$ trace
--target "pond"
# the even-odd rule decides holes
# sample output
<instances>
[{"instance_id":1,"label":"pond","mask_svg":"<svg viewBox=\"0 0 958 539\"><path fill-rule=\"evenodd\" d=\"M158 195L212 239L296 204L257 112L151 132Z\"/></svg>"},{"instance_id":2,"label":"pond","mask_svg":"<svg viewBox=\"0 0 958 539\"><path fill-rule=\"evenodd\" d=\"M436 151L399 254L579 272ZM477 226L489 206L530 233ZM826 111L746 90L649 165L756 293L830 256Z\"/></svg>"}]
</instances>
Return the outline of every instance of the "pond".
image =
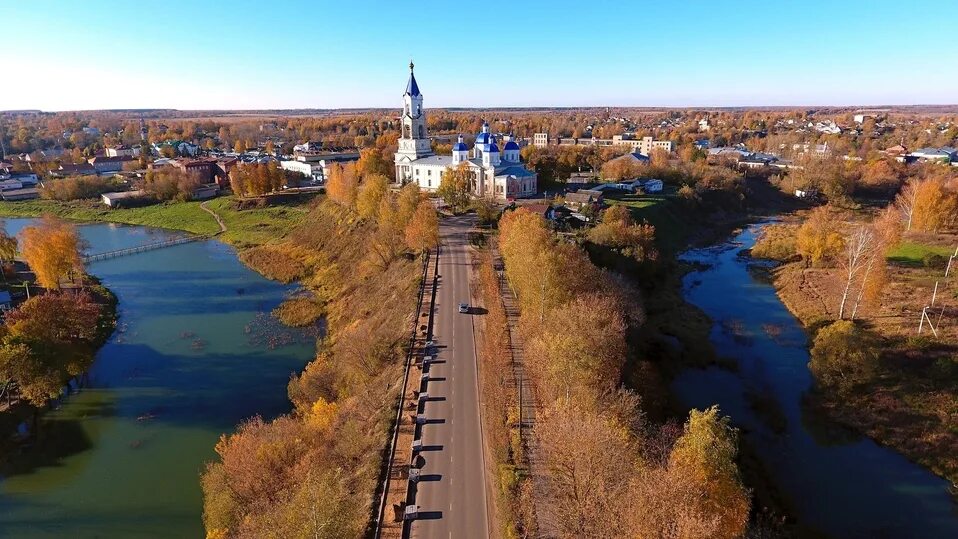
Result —
<instances>
[{"instance_id":1,"label":"pond","mask_svg":"<svg viewBox=\"0 0 958 539\"><path fill-rule=\"evenodd\" d=\"M222 433L232 431L238 422L258 414L268 418L290 411L285 389L291 373L298 372L314 357L317 331L292 330L281 325L268 313L295 289L265 279L243 265L232 248L210 239L97 262L87 268L119 297L120 318L117 331L98 354L84 387L41 418L36 442L8 465L0 482L0 537L203 537L202 498L198 477L205 463L215 456L214 446ZM181 234L164 230L108 224L92 224L78 227L91 254L161 241ZM28 219L6 219L7 231L14 233L33 222Z\"/></svg>"},{"instance_id":2,"label":"pond","mask_svg":"<svg viewBox=\"0 0 958 539\"><path fill-rule=\"evenodd\" d=\"M748 227L720 246L691 250L683 254L684 260L702 265L684 278L683 290L686 300L704 310L714 322L710 338L719 356L730 360L736 368L687 369L673 382L673 389L686 406L702 408L715 404L741 429L746 443L756 455L803 528L842 538L911 537L919 538L958 537L958 513L947 482L890 449L848 431L802 405L811 385L807 336L802 327L781 302L771 284L753 269L758 263L738 253L752 246L763 224Z\"/></svg>"}]
</instances>

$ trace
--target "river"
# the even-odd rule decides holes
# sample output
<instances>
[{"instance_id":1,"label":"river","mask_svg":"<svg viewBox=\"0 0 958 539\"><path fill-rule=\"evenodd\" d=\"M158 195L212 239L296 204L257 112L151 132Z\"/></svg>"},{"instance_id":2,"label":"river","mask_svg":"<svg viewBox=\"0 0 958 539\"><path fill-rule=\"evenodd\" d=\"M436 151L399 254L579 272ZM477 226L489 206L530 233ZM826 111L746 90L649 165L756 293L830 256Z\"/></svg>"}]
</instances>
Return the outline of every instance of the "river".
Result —
<instances>
[{"instance_id":1,"label":"river","mask_svg":"<svg viewBox=\"0 0 958 539\"><path fill-rule=\"evenodd\" d=\"M315 334L283 327L268 314L294 288L269 281L242 265L232 248L210 239L93 263L87 268L118 296L120 313L118 330L98 354L84 388L42 417L37 444L11 463L0 481L0 536L21 538L62 537L203 537L202 497L198 478L205 462L215 457L214 447L221 433L232 431L238 422L257 414L270 418L290 410L285 388L291 373L299 371L315 354ZM180 234L164 230L108 224L92 224L78 227L91 253L150 243ZM13 234L30 223L30 219L7 219L5 228Z\"/></svg>"},{"instance_id":2,"label":"river","mask_svg":"<svg viewBox=\"0 0 958 539\"><path fill-rule=\"evenodd\" d=\"M703 266L684 277L683 292L686 300L704 310L714 322L710 337L718 355L736 363L736 370L718 367L685 370L672 384L679 399L688 406L702 408L718 403L723 413L729 415L768 472L769 478L786 500L802 529L840 538L958 538L958 511L949 491L949 483L893 451L839 427L803 405L803 397L811 386L807 336L803 328L780 301L772 285L749 268L761 264L739 254L742 249L751 248L762 225L751 225L720 246L687 251L681 258ZM776 410L771 414L757 410Z\"/></svg>"}]
</instances>

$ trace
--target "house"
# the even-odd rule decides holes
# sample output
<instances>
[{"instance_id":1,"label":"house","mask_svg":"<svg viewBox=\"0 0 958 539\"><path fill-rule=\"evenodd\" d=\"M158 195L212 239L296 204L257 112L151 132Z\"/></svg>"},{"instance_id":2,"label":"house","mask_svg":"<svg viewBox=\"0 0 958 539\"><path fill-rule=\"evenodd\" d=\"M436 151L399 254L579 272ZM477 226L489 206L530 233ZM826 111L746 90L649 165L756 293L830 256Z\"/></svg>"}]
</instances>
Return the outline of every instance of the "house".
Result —
<instances>
[{"instance_id":1,"label":"house","mask_svg":"<svg viewBox=\"0 0 958 539\"><path fill-rule=\"evenodd\" d=\"M172 166L197 177L201 182L206 184L214 182L216 171L217 173L217 161L211 158L197 159L192 159L181 158L172 160Z\"/></svg>"},{"instance_id":2,"label":"house","mask_svg":"<svg viewBox=\"0 0 958 539\"><path fill-rule=\"evenodd\" d=\"M597 209L604 204L604 196L601 190L595 190L582 189L565 195L566 206L576 209L581 209L589 207Z\"/></svg>"},{"instance_id":3,"label":"house","mask_svg":"<svg viewBox=\"0 0 958 539\"><path fill-rule=\"evenodd\" d=\"M948 147L935 148L928 147L924 148L921 148L910 153L906 156L914 160L927 161L937 161L945 163L948 163L955 160L958 155L958 151L954 148Z\"/></svg>"},{"instance_id":4,"label":"house","mask_svg":"<svg viewBox=\"0 0 958 539\"><path fill-rule=\"evenodd\" d=\"M110 157L104 156L102 157L95 157L88 160L88 163L92 165L98 174L105 174L119 172L123 170L126 163L134 163L134 158L131 156L118 156Z\"/></svg>"},{"instance_id":5,"label":"house","mask_svg":"<svg viewBox=\"0 0 958 539\"><path fill-rule=\"evenodd\" d=\"M3 290L5 291L0 291L0 311L6 311L11 309L13 305L12 297L9 291Z\"/></svg>"},{"instance_id":6,"label":"house","mask_svg":"<svg viewBox=\"0 0 958 539\"><path fill-rule=\"evenodd\" d=\"M136 201L138 199L142 199L147 197L147 192L143 190L133 190L135 191L112 192L102 194L101 199L105 205L113 208Z\"/></svg>"},{"instance_id":7,"label":"house","mask_svg":"<svg viewBox=\"0 0 958 539\"><path fill-rule=\"evenodd\" d=\"M61 164L59 169L50 171L50 174L58 177L75 176L93 176L97 175L97 169L92 165L88 163L82 163L78 164Z\"/></svg>"},{"instance_id":8,"label":"house","mask_svg":"<svg viewBox=\"0 0 958 539\"><path fill-rule=\"evenodd\" d=\"M220 188L226 188L230 186L229 174L239 161L235 158L220 158L216 160L214 175Z\"/></svg>"},{"instance_id":9,"label":"house","mask_svg":"<svg viewBox=\"0 0 958 539\"><path fill-rule=\"evenodd\" d=\"M0 192L0 196L6 201L14 201L31 200L39 198L39 190L34 187L29 188L13 189Z\"/></svg>"},{"instance_id":10,"label":"house","mask_svg":"<svg viewBox=\"0 0 958 539\"><path fill-rule=\"evenodd\" d=\"M138 157L140 153L140 148L134 146L122 145L111 147L105 149L105 156L110 157Z\"/></svg>"},{"instance_id":11,"label":"house","mask_svg":"<svg viewBox=\"0 0 958 539\"><path fill-rule=\"evenodd\" d=\"M306 162L295 160L285 160L280 162L280 166L284 170L300 173L314 183L324 183L325 179L324 163Z\"/></svg>"},{"instance_id":12,"label":"house","mask_svg":"<svg viewBox=\"0 0 958 539\"><path fill-rule=\"evenodd\" d=\"M708 150L711 146L711 142L707 139L699 139L694 142L695 148L701 150Z\"/></svg>"},{"instance_id":13,"label":"house","mask_svg":"<svg viewBox=\"0 0 958 539\"><path fill-rule=\"evenodd\" d=\"M301 144L294 145L293 150L294 154L299 153L304 153L317 152L321 151L322 147L322 142L317 142L308 141Z\"/></svg>"}]
</instances>

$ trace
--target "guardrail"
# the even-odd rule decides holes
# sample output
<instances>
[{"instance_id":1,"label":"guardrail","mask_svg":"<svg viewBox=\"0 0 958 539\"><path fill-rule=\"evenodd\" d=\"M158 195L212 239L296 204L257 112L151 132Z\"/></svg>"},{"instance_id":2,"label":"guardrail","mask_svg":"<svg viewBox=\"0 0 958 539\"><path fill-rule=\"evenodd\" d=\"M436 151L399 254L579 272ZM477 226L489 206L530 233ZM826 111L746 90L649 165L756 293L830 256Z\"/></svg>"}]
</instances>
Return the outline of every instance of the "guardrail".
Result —
<instances>
[{"instance_id":1,"label":"guardrail","mask_svg":"<svg viewBox=\"0 0 958 539\"><path fill-rule=\"evenodd\" d=\"M391 435L385 472L382 477L383 485L381 492L375 519L374 533L373 538L379 539L382 535L389 492L389 486L394 472L393 467L396 455L396 449L402 423L402 418L409 379L409 375L415 354L417 337L426 288L431 253L427 252L423 260L423 266L420 286L417 301L416 314L406 354L401 388ZM435 258L436 272L434 273L432 287L433 298L430 299L430 303L434 300L438 268L439 250L437 246ZM427 331L427 339L432 329L431 319Z\"/></svg>"}]
</instances>

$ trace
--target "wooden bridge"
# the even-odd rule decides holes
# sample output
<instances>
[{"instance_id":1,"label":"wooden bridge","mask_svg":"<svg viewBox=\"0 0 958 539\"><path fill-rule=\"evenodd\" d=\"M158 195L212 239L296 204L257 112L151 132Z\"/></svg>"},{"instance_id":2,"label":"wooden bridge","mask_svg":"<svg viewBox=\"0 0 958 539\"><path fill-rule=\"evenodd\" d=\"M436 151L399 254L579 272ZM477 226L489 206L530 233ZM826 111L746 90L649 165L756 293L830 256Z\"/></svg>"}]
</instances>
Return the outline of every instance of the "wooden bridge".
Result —
<instances>
[{"instance_id":1,"label":"wooden bridge","mask_svg":"<svg viewBox=\"0 0 958 539\"><path fill-rule=\"evenodd\" d=\"M197 241L202 241L210 238L204 235L191 235L138 246L87 255L83 257L83 262L88 263L149 251Z\"/></svg>"}]
</instances>

